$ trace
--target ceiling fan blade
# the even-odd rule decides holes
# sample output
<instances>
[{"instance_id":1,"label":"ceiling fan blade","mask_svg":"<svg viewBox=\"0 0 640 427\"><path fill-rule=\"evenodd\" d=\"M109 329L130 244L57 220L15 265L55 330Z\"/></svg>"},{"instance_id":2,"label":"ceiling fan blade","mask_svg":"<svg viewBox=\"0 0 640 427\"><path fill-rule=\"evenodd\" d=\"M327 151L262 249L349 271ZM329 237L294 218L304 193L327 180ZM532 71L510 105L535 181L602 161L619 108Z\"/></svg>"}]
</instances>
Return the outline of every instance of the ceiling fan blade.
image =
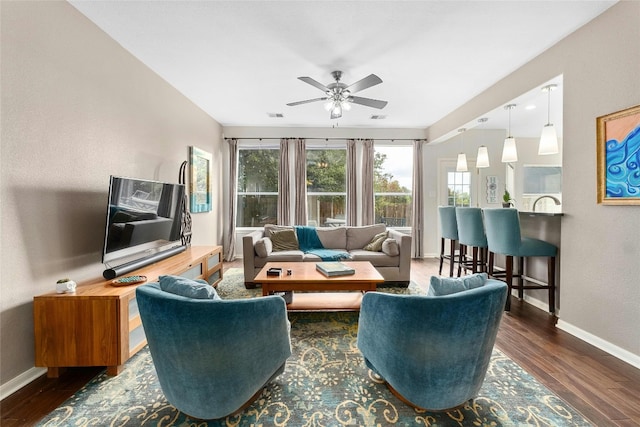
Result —
<instances>
[{"instance_id":1,"label":"ceiling fan blade","mask_svg":"<svg viewBox=\"0 0 640 427\"><path fill-rule=\"evenodd\" d=\"M354 83L346 88L352 93L354 93L366 89L375 85L382 83L382 81L379 77L374 74L370 74L370 75Z\"/></svg>"},{"instance_id":2,"label":"ceiling fan blade","mask_svg":"<svg viewBox=\"0 0 640 427\"><path fill-rule=\"evenodd\" d=\"M319 98L311 99L300 101L294 102L286 104L288 106L295 106L310 103L319 101L323 101L329 99L326 97L323 97Z\"/></svg>"},{"instance_id":3,"label":"ceiling fan blade","mask_svg":"<svg viewBox=\"0 0 640 427\"><path fill-rule=\"evenodd\" d=\"M384 108L387 104L389 102L369 98L365 98L353 96L351 96L350 98L349 96L349 101L355 104L358 104L374 108L380 109Z\"/></svg>"},{"instance_id":4,"label":"ceiling fan blade","mask_svg":"<svg viewBox=\"0 0 640 427\"><path fill-rule=\"evenodd\" d=\"M309 77L298 77L298 79L311 85L316 87L324 92L326 92L330 90L324 85L313 79Z\"/></svg>"}]
</instances>

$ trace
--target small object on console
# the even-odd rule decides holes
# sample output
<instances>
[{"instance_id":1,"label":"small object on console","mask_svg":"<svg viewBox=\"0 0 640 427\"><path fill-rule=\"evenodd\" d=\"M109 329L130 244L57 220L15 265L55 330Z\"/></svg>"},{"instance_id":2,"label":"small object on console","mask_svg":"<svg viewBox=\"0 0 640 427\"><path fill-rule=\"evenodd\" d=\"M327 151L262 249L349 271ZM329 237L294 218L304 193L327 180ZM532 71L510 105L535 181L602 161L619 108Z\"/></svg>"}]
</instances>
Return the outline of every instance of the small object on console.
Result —
<instances>
[{"instance_id":1,"label":"small object on console","mask_svg":"<svg viewBox=\"0 0 640 427\"><path fill-rule=\"evenodd\" d=\"M146 276L136 275L132 276L128 276L113 280L110 285L117 286L123 286L136 284L146 282L147 278Z\"/></svg>"},{"instance_id":2,"label":"small object on console","mask_svg":"<svg viewBox=\"0 0 640 427\"><path fill-rule=\"evenodd\" d=\"M282 274L282 268L269 268L267 271L267 276L281 276Z\"/></svg>"}]
</instances>

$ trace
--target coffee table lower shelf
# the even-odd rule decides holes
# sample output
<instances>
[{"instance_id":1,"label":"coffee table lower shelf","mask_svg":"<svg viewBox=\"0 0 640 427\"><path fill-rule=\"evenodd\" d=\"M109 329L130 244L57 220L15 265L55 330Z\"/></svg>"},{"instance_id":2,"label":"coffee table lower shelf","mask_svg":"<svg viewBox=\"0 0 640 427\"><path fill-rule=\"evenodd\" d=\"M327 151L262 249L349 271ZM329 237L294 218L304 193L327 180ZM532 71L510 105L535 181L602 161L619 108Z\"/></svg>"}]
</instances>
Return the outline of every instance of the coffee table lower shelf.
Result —
<instances>
[{"instance_id":1,"label":"coffee table lower shelf","mask_svg":"<svg viewBox=\"0 0 640 427\"><path fill-rule=\"evenodd\" d=\"M319 293L307 292L294 292L292 296L292 302L287 305L287 311L329 311L333 312L342 311L359 311L363 294L362 292L323 292Z\"/></svg>"}]
</instances>

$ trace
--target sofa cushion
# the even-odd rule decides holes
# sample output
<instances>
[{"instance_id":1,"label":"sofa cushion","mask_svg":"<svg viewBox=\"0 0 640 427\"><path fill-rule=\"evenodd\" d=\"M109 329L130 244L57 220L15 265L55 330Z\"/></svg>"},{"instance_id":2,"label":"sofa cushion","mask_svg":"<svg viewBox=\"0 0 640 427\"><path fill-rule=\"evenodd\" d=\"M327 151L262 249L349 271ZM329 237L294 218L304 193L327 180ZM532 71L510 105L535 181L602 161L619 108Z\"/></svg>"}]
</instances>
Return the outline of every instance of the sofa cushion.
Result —
<instances>
[{"instance_id":1,"label":"sofa cushion","mask_svg":"<svg viewBox=\"0 0 640 427\"><path fill-rule=\"evenodd\" d=\"M369 251L362 249L355 249L348 252L351 256L351 261L369 261L375 267L398 267L400 262L400 257L391 257L387 255L382 252L377 252Z\"/></svg>"},{"instance_id":2,"label":"sofa cushion","mask_svg":"<svg viewBox=\"0 0 640 427\"><path fill-rule=\"evenodd\" d=\"M393 257L398 256L400 252L398 243L396 239L388 238L386 239L385 239L382 245L382 252L387 255Z\"/></svg>"},{"instance_id":3,"label":"sofa cushion","mask_svg":"<svg viewBox=\"0 0 640 427\"><path fill-rule=\"evenodd\" d=\"M329 249L336 249L343 250L346 248L347 234L345 227L317 227L316 231L321 242L324 248Z\"/></svg>"},{"instance_id":4,"label":"sofa cushion","mask_svg":"<svg viewBox=\"0 0 640 427\"><path fill-rule=\"evenodd\" d=\"M261 258L265 258L272 252L273 248L271 239L267 237L264 237L258 240L257 240L254 246L256 254Z\"/></svg>"},{"instance_id":5,"label":"sofa cushion","mask_svg":"<svg viewBox=\"0 0 640 427\"><path fill-rule=\"evenodd\" d=\"M264 229L264 236L270 238L272 234L272 233L284 230L294 230L294 226L287 226L271 224L265 224Z\"/></svg>"},{"instance_id":6,"label":"sofa cushion","mask_svg":"<svg viewBox=\"0 0 640 427\"><path fill-rule=\"evenodd\" d=\"M283 251L297 250L299 248L296 233L293 229L288 230L281 230L272 232L270 237L272 244L272 248L274 252Z\"/></svg>"},{"instance_id":7,"label":"sofa cushion","mask_svg":"<svg viewBox=\"0 0 640 427\"><path fill-rule=\"evenodd\" d=\"M160 287L163 291L189 298L198 299L206 299L221 300L214 288L204 280L193 280L181 276L167 275L158 276Z\"/></svg>"},{"instance_id":8,"label":"sofa cushion","mask_svg":"<svg viewBox=\"0 0 640 427\"><path fill-rule=\"evenodd\" d=\"M375 235L368 244L363 247L363 249L370 251L378 252L382 251L382 245L384 241L387 237L387 231L385 231Z\"/></svg>"},{"instance_id":9,"label":"sofa cushion","mask_svg":"<svg viewBox=\"0 0 640 427\"><path fill-rule=\"evenodd\" d=\"M362 226L354 226L346 228L347 237L346 248L349 252L353 249L362 249L372 240L375 235L386 231L386 224L374 224L376 225Z\"/></svg>"},{"instance_id":10,"label":"sofa cushion","mask_svg":"<svg viewBox=\"0 0 640 427\"><path fill-rule=\"evenodd\" d=\"M428 295L435 296L447 295L465 291L483 286L486 282L488 277L487 273L477 273L466 276L457 278L445 278L434 276L431 277Z\"/></svg>"}]
</instances>

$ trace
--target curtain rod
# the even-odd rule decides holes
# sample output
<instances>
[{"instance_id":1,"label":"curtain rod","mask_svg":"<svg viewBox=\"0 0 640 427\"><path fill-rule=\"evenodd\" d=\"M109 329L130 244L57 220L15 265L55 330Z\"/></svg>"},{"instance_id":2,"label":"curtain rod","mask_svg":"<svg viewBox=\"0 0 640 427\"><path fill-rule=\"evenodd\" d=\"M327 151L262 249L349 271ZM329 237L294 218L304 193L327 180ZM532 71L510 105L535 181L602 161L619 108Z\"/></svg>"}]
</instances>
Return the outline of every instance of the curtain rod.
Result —
<instances>
[{"instance_id":1,"label":"curtain rod","mask_svg":"<svg viewBox=\"0 0 640 427\"><path fill-rule=\"evenodd\" d=\"M340 141L352 139L358 141L362 141L368 139L376 140L397 141L422 141L426 142L428 140L425 138L351 138L343 137L341 138L337 137L325 138L313 137L309 138L297 137L235 137L224 137L225 140L235 139L240 140L271 140L292 139L317 140L322 140L326 141L335 140L340 140Z\"/></svg>"}]
</instances>

